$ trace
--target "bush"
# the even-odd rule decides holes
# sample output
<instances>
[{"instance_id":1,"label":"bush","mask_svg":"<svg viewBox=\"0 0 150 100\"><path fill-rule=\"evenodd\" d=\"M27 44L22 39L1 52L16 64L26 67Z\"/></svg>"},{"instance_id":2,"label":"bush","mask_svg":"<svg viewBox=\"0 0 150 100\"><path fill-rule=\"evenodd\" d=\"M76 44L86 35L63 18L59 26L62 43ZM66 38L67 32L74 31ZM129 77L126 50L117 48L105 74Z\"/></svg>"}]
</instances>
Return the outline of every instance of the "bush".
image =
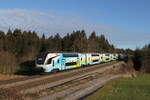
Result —
<instances>
[{"instance_id":1,"label":"bush","mask_svg":"<svg viewBox=\"0 0 150 100\"><path fill-rule=\"evenodd\" d=\"M143 52L143 56L141 60L142 62L142 66L141 70L144 72L146 72L150 73L150 48L148 47L146 48L144 48Z\"/></svg>"},{"instance_id":2,"label":"bush","mask_svg":"<svg viewBox=\"0 0 150 100\"><path fill-rule=\"evenodd\" d=\"M27 75L33 75L38 74L42 72L42 70L37 69L35 66L35 61L33 60L29 60L31 61L28 61L21 63L19 68L16 73L16 74Z\"/></svg>"},{"instance_id":3,"label":"bush","mask_svg":"<svg viewBox=\"0 0 150 100\"><path fill-rule=\"evenodd\" d=\"M146 46L140 50L141 49L136 49L134 53L133 61L134 63L134 67L136 70L140 70L142 72L150 73L150 45L148 46Z\"/></svg>"},{"instance_id":4,"label":"bush","mask_svg":"<svg viewBox=\"0 0 150 100\"><path fill-rule=\"evenodd\" d=\"M133 63L134 61L134 66L135 70L140 70L142 65L142 51L138 49L134 52Z\"/></svg>"}]
</instances>

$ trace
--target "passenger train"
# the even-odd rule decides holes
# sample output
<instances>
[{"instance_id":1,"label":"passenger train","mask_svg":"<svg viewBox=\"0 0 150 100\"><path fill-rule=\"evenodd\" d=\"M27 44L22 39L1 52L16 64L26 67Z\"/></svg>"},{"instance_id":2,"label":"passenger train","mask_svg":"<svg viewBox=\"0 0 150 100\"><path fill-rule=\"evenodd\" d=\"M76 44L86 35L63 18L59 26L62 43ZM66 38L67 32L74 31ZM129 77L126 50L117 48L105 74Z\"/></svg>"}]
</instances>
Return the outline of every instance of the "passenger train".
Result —
<instances>
[{"instance_id":1,"label":"passenger train","mask_svg":"<svg viewBox=\"0 0 150 100\"><path fill-rule=\"evenodd\" d=\"M118 54L113 54L107 53L103 54L97 53L57 53L46 52L39 54L37 57L36 62L35 60L36 66L36 68L43 69L45 73L46 72L50 72L64 70L75 68L76 68L88 65L93 65L97 64L104 63L112 61L117 60L119 56Z\"/></svg>"}]
</instances>

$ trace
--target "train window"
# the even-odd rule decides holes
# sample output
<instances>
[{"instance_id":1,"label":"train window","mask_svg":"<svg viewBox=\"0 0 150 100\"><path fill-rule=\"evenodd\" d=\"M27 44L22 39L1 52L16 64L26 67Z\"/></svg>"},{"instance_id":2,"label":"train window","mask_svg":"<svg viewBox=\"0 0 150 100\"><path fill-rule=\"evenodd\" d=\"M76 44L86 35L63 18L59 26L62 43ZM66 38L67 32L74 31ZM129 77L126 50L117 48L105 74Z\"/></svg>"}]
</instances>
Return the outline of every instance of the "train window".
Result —
<instances>
[{"instance_id":1,"label":"train window","mask_svg":"<svg viewBox=\"0 0 150 100\"><path fill-rule=\"evenodd\" d=\"M70 53L66 54L64 52L63 57L78 57L78 54L74 54Z\"/></svg>"},{"instance_id":2,"label":"train window","mask_svg":"<svg viewBox=\"0 0 150 100\"><path fill-rule=\"evenodd\" d=\"M59 58L57 62L59 63Z\"/></svg>"},{"instance_id":3,"label":"train window","mask_svg":"<svg viewBox=\"0 0 150 100\"><path fill-rule=\"evenodd\" d=\"M70 63L66 63L65 66L72 66L77 64L77 62L68 62Z\"/></svg>"},{"instance_id":4,"label":"train window","mask_svg":"<svg viewBox=\"0 0 150 100\"><path fill-rule=\"evenodd\" d=\"M47 64L51 64L52 58L51 58L47 60Z\"/></svg>"},{"instance_id":5,"label":"train window","mask_svg":"<svg viewBox=\"0 0 150 100\"><path fill-rule=\"evenodd\" d=\"M51 64L52 63L52 59L58 56L53 56L55 57L52 57L48 59L46 64Z\"/></svg>"},{"instance_id":6,"label":"train window","mask_svg":"<svg viewBox=\"0 0 150 100\"><path fill-rule=\"evenodd\" d=\"M109 54L106 54L106 56L109 56Z\"/></svg>"},{"instance_id":7,"label":"train window","mask_svg":"<svg viewBox=\"0 0 150 100\"><path fill-rule=\"evenodd\" d=\"M92 56L99 56L99 54L92 54Z\"/></svg>"},{"instance_id":8,"label":"train window","mask_svg":"<svg viewBox=\"0 0 150 100\"><path fill-rule=\"evenodd\" d=\"M100 60L97 59L95 60L92 61L94 62L98 62Z\"/></svg>"}]
</instances>

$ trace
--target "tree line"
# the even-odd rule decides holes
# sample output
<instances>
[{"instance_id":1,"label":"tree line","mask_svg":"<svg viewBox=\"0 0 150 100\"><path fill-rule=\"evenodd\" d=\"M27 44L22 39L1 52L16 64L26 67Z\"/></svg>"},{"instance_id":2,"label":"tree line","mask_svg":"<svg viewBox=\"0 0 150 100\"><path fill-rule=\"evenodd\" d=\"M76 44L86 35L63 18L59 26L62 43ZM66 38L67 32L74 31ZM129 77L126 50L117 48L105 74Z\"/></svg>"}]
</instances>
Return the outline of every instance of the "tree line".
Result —
<instances>
[{"instance_id":1,"label":"tree line","mask_svg":"<svg viewBox=\"0 0 150 100\"><path fill-rule=\"evenodd\" d=\"M71 33L67 33L65 36L61 37L58 33L54 35L47 37L43 34L42 37L38 36L38 34L34 31L23 31L19 29L11 30L9 29L7 32L1 31L0 32L0 71L3 72L2 70L6 70L10 69L10 71L15 69L14 65L15 66L20 66L20 64L25 62L27 61L34 60L36 57L38 53L47 51L56 52L85 52L114 52L118 49L115 49L114 45L110 44L109 42L103 34L99 35L96 34L96 32L92 32L87 38L87 36L84 30L74 31ZM9 66L9 68L6 67Z\"/></svg>"},{"instance_id":2,"label":"tree line","mask_svg":"<svg viewBox=\"0 0 150 100\"><path fill-rule=\"evenodd\" d=\"M110 53L116 52L117 53L122 53L130 55L133 55L133 59L134 67L137 70L144 72L150 72L150 44L146 45L142 48L141 49L137 49L134 51L130 49L125 49L127 50L115 48L108 40L103 34L99 35L96 34L96 32L92 32L89 36L87 36L85 31L84 30L74 31L70 33L68 33L64 36L63 37L58 34L52 35L48 37L47 37L43 34L44 35L40 36L34 31L23 31L19 29L11 30L10 29L6 32L2 31L0 31L0 73L3 72L14 72L24 65L26 66L25 69L30 68L30 64L33 65L35 59L39 53L48 51L55 52L77 52L84 53L88 52L93 53L91 52L105 53L109 52ZM26 63L28 64L25 63L30 61L34 61L31 63Z\"/></svg>"},{"instance_id":3,"label":"tree line","mask_svg":"<svg viewBox=\"0 0 150 100\"><path fill-rule=\"evenodd\" d=\"M150 73L150 44L149 44L147 45L146 45L142 48L141 49L137 48L134 52L133 63L134 61L134 68L139 71L146 73Z\"/></svg>"}]
</instances>

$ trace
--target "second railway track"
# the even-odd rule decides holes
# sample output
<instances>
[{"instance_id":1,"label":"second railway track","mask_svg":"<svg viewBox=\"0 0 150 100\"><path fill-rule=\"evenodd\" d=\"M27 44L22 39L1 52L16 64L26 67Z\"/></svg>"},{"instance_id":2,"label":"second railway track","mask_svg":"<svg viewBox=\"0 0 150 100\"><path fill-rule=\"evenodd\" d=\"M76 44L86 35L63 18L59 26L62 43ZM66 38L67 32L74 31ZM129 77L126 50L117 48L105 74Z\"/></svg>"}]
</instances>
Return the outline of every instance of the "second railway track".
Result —
<instances>
[{"instance_id":1,"label":"second railway track","mask_svg":"<svg viewBox=\"0 0 150 100\"><path fill-rule=\"evenodd\" d=\"M116 61L114 62L107 63L91 66L90 66L82 68L70 70L60 72L55 74L43 75L39 75L31 76L27 78L17 79L9 80L1 81L0 84L0 88L8 88L21 85L24 84L31 83L37 81L35 82L39 81L44 80L51 78L55 78L59 77L61 80L60 75L62 78L62 76L66 77L64 76L69 76L71 73L71 75L74 74L85 73L85 72L94 70L98 68L100 68L113 64L117 63Z\"/></svg>"},{"instance_id":2,"label":"second railway track","mask_svg":"<svg viewBox=\"0 0 150 100\"><path fill-rule=\"evenodd\" d=\"M98 73L99 74L104 72L110 69L119 64L124 64L123 62L119 62L115 61L116 62L113 62L97 65L92 66L78 69L74 70L66 71L55 74L42 76L37 77L21 81L19 81L12 83L8 84L4 84L0 85L0 88L3 88L3 91L0 91L0 95L1 95L6 92L5 91L5 90L9 90L9 89L18 91L24 94L31 93L36 93L41 91L45 89L55 87L68 82L71 81L79 79L82 79L83 76L84 78L95 73Z\"/></svg>"}]
</instances>

